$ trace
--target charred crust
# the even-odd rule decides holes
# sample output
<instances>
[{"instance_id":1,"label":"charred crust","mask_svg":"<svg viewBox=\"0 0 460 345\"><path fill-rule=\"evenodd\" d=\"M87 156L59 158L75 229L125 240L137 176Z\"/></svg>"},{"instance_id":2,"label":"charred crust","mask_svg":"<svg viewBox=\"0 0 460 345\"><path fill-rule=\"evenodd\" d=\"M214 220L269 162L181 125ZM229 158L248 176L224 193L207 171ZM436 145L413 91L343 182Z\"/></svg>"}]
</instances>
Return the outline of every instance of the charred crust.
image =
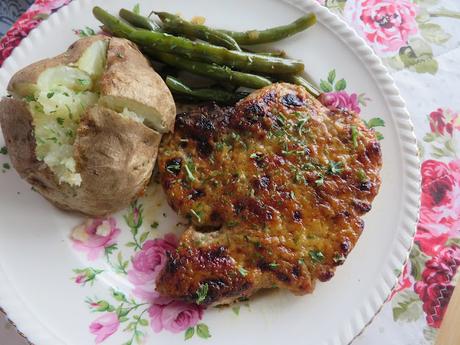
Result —
<instances>
[{"instance_id":1,"label":"charred crust","mask_svg":"<svg viewBox=\"0 0 460 345\"><path fill-rule=\"evenodd\" d=\"M285 95L281 98L281 102L284 106L289 107L300 107L304 105L305 103L298 95L291 93Z\"/></svg>"},{"instance_id":2,"label":"charred crust","mask_svg":"<svg viewBox=\"0 0 460 345\"><path fill-rule=\"evenodd\" d=\"M369 203L358 200L354 199L356 200L353 200L353 206L356 211L360 214L364 214L370 211L371 209L371 204Z\"/></svg>"}]
</instances>

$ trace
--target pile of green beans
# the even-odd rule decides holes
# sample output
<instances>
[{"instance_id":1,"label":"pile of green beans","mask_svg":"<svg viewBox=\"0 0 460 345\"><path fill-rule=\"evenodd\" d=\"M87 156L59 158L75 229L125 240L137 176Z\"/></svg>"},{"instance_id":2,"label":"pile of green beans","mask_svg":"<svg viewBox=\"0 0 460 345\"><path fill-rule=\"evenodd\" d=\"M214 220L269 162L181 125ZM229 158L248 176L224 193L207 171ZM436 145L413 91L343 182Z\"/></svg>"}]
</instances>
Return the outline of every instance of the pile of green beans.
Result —
<instances>
[{"instance_id":1,"label":"pile of green beans","mask_svg":"<svg viewBox=\"0 0 460 345\"><path fill-rule=\"evenodd\" d=\"M272 42L291 36L315 24L317 18L312 14L306 15L287 25L259 31L255 30L244 32L217 30L207 26L186 21L178 16L167 12L154 12L162 22L160 26L149 18L123 8L118 14L123 20L112 15L96 5L93 9L93 14L103 25L104 30L115 36L125 38L137 44L145 54L154 60L176 69L205 77L223 84L253 89L257 89L270 85L273 80L288 81L303 86L316 98L319 94L319 90L299 75L305 70L302 61L286 58L283 51L266 52L254 52L239 46ZM178 79L167 75L166 83L172 92L176 95L190 99L214 101L218 103L229 104L238 100L246 94L217 89L200 89L194 90Z\"/></svg>"}]
</instances>

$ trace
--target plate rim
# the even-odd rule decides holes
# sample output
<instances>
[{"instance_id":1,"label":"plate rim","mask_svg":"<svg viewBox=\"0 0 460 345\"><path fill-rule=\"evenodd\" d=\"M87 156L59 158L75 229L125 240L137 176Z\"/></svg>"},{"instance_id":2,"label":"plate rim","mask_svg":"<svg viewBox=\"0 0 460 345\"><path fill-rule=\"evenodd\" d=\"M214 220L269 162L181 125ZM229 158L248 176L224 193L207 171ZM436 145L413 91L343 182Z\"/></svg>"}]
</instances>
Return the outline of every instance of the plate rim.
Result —
<instances>
[{"instance_id":1,"label":"plate rim","mask_svg":"<svg viewBox=\"0 0 460 345\"><path fill-rule=\"evenodd\" d=\"M392 264L402 268L408 260L410 250L413 244L419 212L421 187L420 160L418 154L417 142L410 116L405 104L393 79L381 60L361 37L340 17L314 0L277 0L291 5L305 12L315 12L319 21L332 31L336 37L349 46L353 53L363 64L376 83L390 111L401 146L401 153L403 168L403 186L406 190L401 217L399 221L399 231L395 238L392 250L380 272L378 282L368 296L362 308L357 310L348 323L344 324L336 336L327 340L327 345L342 345L349 344L357 338L375 318L388 299L399 277L393 270ZM37 345L57 345L66 343L40 322L39 316L33 313L15 292L4 271L0 261L0 305L25 339ZM5 61L0 70L0 79L4 79L1 74L10 74L16 70L15 58L29 48L34 40L39 37L58 21L58 18L78 9L86 4L91 4L94 0L74 0L45 19L24 38Z\"/></svg>"}]
</instances>

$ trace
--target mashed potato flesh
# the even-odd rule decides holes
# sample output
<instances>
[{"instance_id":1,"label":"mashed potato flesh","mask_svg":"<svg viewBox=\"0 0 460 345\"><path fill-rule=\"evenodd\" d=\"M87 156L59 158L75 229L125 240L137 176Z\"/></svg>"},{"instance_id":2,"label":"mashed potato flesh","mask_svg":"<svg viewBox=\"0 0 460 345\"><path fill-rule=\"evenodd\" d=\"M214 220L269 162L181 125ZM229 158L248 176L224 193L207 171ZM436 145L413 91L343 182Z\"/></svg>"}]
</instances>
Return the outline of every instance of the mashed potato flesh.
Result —
<instances>
[{"instance_id":1,"label":"mashed potato flesh","mask_svg":"<svg viewBox=\"0 0 460 345\"><path fill-rule=\"evenodd\" d=\"M67 183L72 186L80 186L82 181L81 175L78 173L74 156L74 143L79 123L87 108L96 104L99 100L98 81L103 72L106 63L107 41L99 41L92 44L82 55L77 63L71 66L59 66L47 69L39 76L34 94L26 98L33 118L36 143L36 155L38 159L46 163L58 178L60 183Z\"/></svg>"},{"instance_id":2,"label":"mashed potato flesh","mask_svg":"<svg viewBox=\"0 0 460 345\"><path fill-rule=\"evenodd\" d=\"M73 186L79 186L81 183L81 176L76 170L76 164L73 156L74 150L73 146L75 139L76 133L81 117L87 108L97 103L99 97L98 94L87 90L79 91L73 90L63 85L56 85L47 90L41 90L36 92L33 100L29 102L29 108L32 114L34 121L36 144L36 150L37 158L45 162L58 177L60 183L65 182Z\"/></svg>"}]
</instances>

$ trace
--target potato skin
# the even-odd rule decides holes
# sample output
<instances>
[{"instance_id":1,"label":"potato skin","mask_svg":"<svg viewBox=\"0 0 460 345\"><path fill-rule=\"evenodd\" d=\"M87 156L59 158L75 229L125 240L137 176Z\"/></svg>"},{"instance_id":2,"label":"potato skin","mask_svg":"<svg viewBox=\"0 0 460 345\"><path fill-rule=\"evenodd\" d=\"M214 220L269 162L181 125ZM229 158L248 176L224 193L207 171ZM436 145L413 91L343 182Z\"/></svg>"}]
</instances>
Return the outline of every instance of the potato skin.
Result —
<instances>
[{"instance_id":1,"label":"potato skin","mask_svg":"<svg viewBox=\"0 0 460 345\"><path fill-rule=\"evenodd\" d=\"M82 185L74 190L82 197L77 207L86 214L97 215L104 215L123 208L142 194L150 179L156 159L158 148L161 138L160 134L142 124L126 118L107 108L96 106L90 108L80 124L74 146L75 150L74 158L77 164L77 169L82 177Z\"/></svg>"},{"instance_id":2,"label":"potato skin","mask_svg":"<svg viewBox=\"0 0 460 345\"><path fill-rule=\"evenodd\" d=\"M111 110L96 106L89 109L82 120L77 133L74 157L77 163L77 169L82 176L82 184L78 187L73 187L65 183L60 184L55 175L44 162L37 160L35 153L36 145L32 123L32 117L24 101L6 97L0 103L0 121L12 164L22 178L26 180L43 196L58 207L67 210L75 210L92 217L103 216L120 210L142 194L150 178L156 158L158 146L161 138L160 134L142 124L123 117Z\"/></svg>"},{"instance_id":3,"label":"potato skin","mask_svg":"<svg viewBox=\"0 0 460 345\"><path fill-rule=\"evenodd\" d=\"M50 68L59 66L72 64L77 62L85 50L91 46L95 42L101 40L109 40L109 37L101 35L96 35L94 36L86 37L79 40L70 45L67 51L52 58L44 59L31 64L23 68L13 75L7 87L8 92L15 96L23 97L34 92L30 89L31 85L36 84L41 73Z\"/></svg>"},{"instance_id":4,"label":"potato skin","mask_svg":"<svg viewBox=\"0 0 460 345\"><path fill-rule=\"evenodd\" d=\"M101 96L123 97L145 105L158 111L162 115L161 126L157 125L156 128L162 127L162 132L168 132L173 131L176 113L176 109L172 94L162 79L153 69L148 61L138 49L136 45L128 40L120 38L111 38L109 43L106 69L100 80L100 86Z\"/></svg>"}]
</instances>

